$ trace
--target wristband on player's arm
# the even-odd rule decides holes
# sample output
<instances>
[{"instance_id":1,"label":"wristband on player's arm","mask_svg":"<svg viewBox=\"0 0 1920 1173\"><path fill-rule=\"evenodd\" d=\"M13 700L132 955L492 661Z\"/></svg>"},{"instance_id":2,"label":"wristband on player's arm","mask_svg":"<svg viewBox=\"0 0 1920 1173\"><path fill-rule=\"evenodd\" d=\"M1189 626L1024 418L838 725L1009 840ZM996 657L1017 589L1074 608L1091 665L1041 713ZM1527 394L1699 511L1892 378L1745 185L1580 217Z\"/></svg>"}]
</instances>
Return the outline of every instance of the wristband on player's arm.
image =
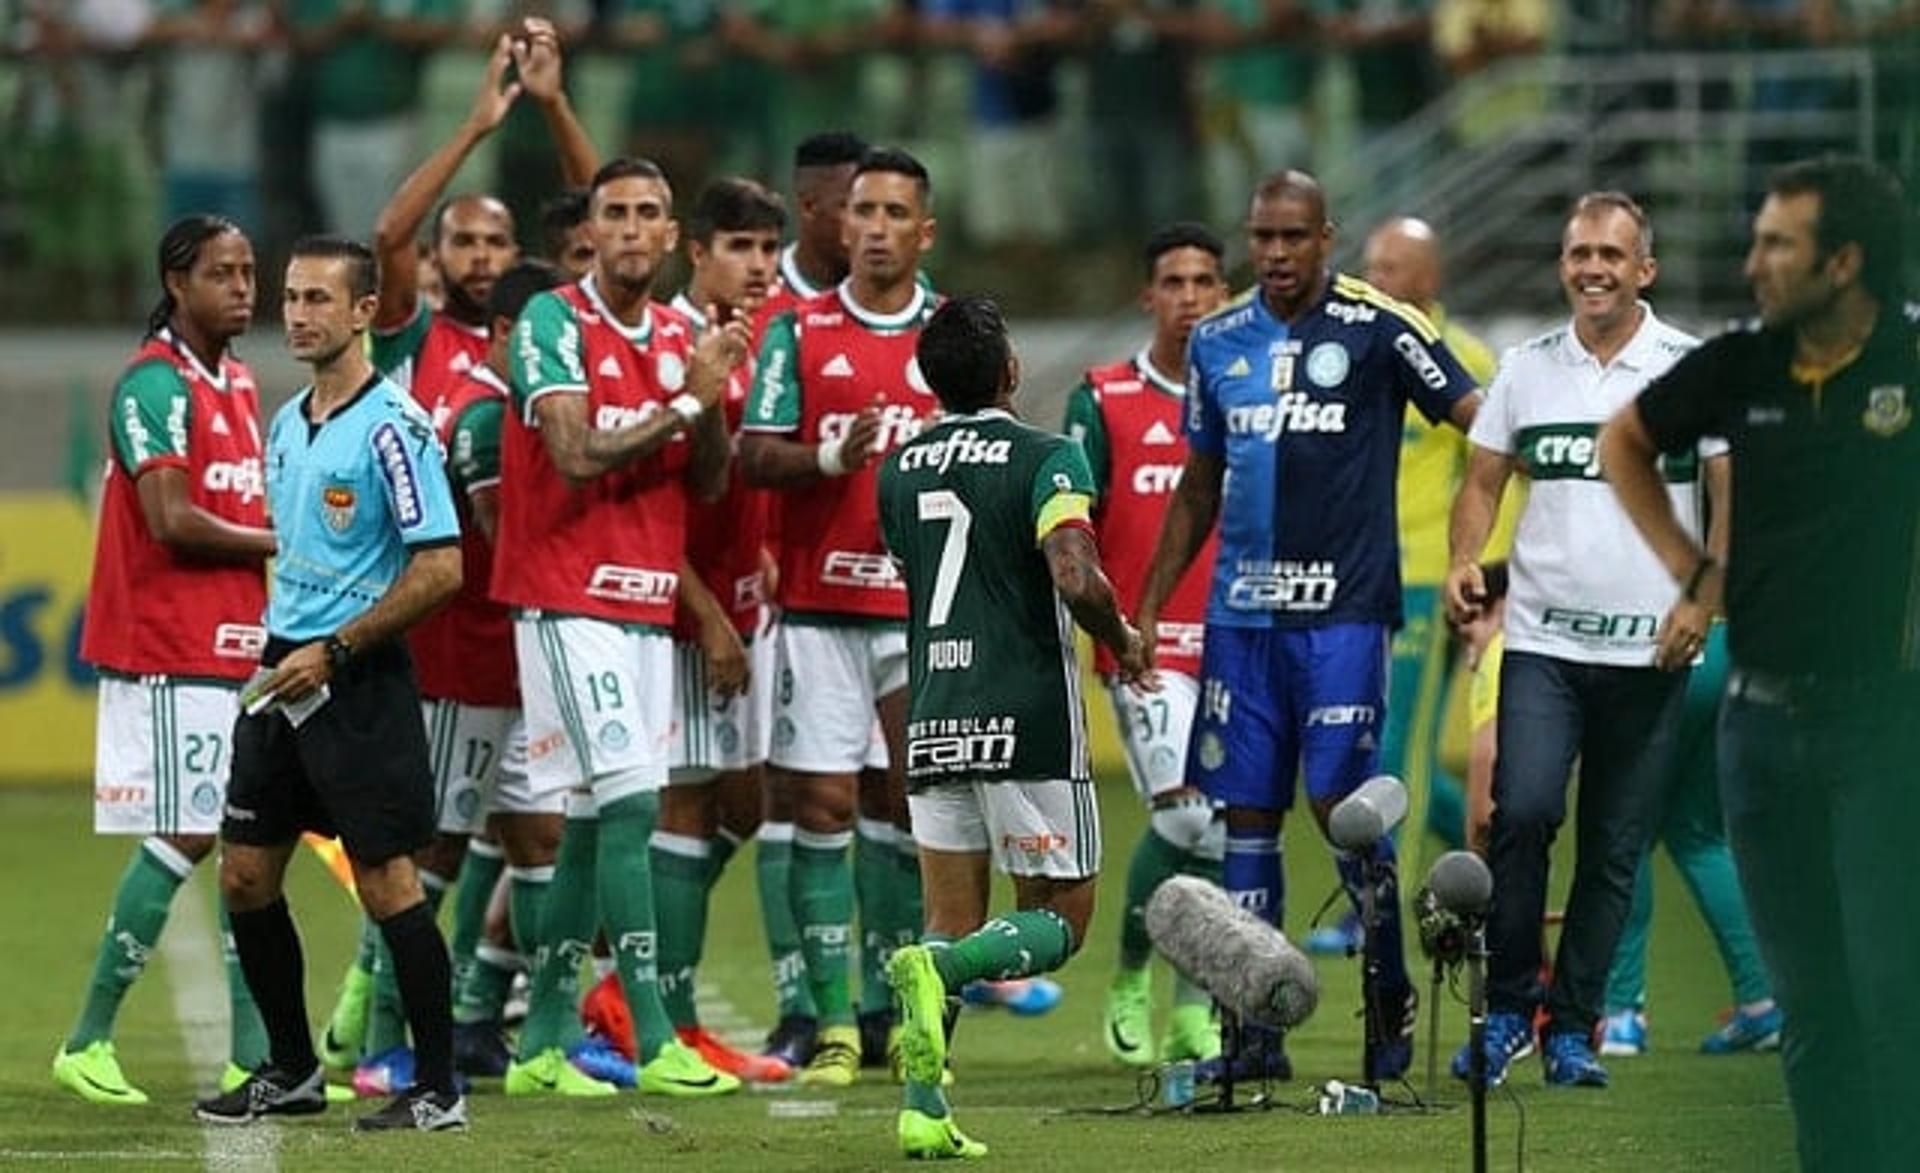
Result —
<instances>
[{"instance_id":1,"label":"wristband on player's arm","mask_svg":"<svg viewBox=\"0 0 1920 1173\"><path fill-rule=\"evenodd\" d=\"M705 409L700 400L690 393L681 393L669 402L668 407L690 426L696 422Z\"/></svg>"},{"instance_id":2,"label":"wristband on player's arm","mask_svg":"<svg viewBox=\"0 0 1920 1173\"><path fill-rule=\"evenodd\" d=\"M844 461L843 452L845 437L820 442L815 449L817 466L822 475L830 478L842 476L849 471Z\"/></svg>"}]
</instances>

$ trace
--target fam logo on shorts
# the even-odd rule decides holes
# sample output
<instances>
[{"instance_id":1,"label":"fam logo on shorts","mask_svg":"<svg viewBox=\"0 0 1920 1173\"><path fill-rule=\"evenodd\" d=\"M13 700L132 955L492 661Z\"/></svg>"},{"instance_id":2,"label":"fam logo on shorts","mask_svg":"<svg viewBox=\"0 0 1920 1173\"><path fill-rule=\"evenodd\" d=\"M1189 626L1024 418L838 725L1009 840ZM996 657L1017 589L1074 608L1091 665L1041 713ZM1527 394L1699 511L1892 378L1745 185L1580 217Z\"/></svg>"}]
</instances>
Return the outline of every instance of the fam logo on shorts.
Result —
<instances>
[{"instance_id":1,"label":"fam logo on shorts","mask_svg":"<svg viewBox=\"0 0 1920 1173\"><path fill-rule=\"evenodd\" d=\"M481 799L479 788L467 788L459 791L456 795L454 801L456 813L462 821L471 822L477 814Z\"/></svg>"},{"instance_id":2,"label":"fam logo on shorts","mask_svg":"<svg viewBox=\"0 0 1920 1173\"><path fill-rule=\"evenodd\" d=\"M219 812L222 804L221 786L212 782L201 782L194 790L189 801L194 814L204 817L210 817Z\"/></svg>"},{"instance_id":3,"label":"fam logo on shorts","mask_svg":"<svg viewBox=\"0 0 1920 1173\"><path fill-rule=\"evenodd\" d=\"M336 532L344 532L353 523L356 507L356 494L350 486L340 485L328 485L322 491L323 516L327 525Z\"/></svg>"},{"instance_id":4,"label":"fam logo on shorts","mask_svg":"<svg viewBox=\"0 0 1920 1173\"><path fill-rule=\"evenodd\" d=\"M791 747L795 741L797 733L794 722L786 716L780 716L776 722L774 733L775 744L783 748Z\"/></svg>"},{"instance_id":5,"label":"fam logo on shorts","mask_svg":"<svg viewBox=\"0 0 1920 1173\"><path fill-rule=\"evenodd\" d=\"M1178 780L1180 761L1178 753L1169 746L1161 745L1154 748L1149 756L1147 771L1151 782L1156 785L1162 785Z\"/></svg>"},{"instance_id":6,"label":"fam logo on shorts","mask_svg":"<svg viewBox=\"0 0 1920 1173\"><path fill-rule=\"evenodd\" d=\"M601 726L596 736L599 744L606 751L616 753L626 750L631 743L631 734L623 723L617 720L610 720Z\"/></svg>"},{"instance_id":7,"label":"fam logo on shorts","mask_svg":"<svg viewBox=\"0 0 1920 1173\"><path fill-rule=\"evenodd\" d=\"M731 721L723 721L716 728L716 738L720 749L723 754L730 756L737 752L740 742L740 733L735 723Z\"/></svg>"},{"instance_id":8,"label":"fam logo on shorts","mask_svg":"<svg viewBox=\"0 0 1920 1173\"><path fill-rule=\"evenodd\" d=\"M1040 860L1056 852L1065 853L1071 849L1071 840L1067 836L1054 832L1044 832L1036 834L1018 835L1010 833L1003 834L999 843L1004 854L1020 854L1031 860Z\"/></svg>"}]
</instances>

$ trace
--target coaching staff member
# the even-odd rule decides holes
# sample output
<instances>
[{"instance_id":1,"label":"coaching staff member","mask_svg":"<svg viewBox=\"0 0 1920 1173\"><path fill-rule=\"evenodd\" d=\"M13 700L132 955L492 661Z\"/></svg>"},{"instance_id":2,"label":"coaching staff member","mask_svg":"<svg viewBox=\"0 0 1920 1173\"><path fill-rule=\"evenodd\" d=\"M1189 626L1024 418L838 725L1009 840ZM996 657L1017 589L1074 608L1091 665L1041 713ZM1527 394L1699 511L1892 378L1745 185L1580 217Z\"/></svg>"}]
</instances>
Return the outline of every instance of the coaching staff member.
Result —
<instances>
[{"instance_id":1,"label":"coaching staff member","mask_svg":"<svg viewBox=\"0 0 1920 1173\"><path fill-rule=\"evenodd\" d=\"M240 960L270 1036L270 1062L234 1092L197 1105L202 1120L240 1124L265 1115L317 1113L325 1108L324 1086L309 1034L300 941L282 892L285 869L302 830L339 835L350 859L361 900L391 949L416 1055L416 1082L381 1110L356 1122L360 1130L459 1128L468 1117L452 1078L449 957L409 855L434 833L434 793L416 686L400 634L458 591L462 576L458 524L439 443L428 418L405 392L374 371L364 341L376 309L377 268L372 251L355 241L312 237L296 245L286 273L283 307L290 351L313 369L313 383L275 415L266 444L266 489L279 548L266 615L268 677L243 691L224 823L221 883Z\"/></svg>"},{"instance_id":2,"label":"coaching staff member","mask_svg":"<svg viewBox=\"0 0 1920 1173\"><path fill-rule=\"evenodd\" d=\"M1920 1115L1908 1104L1912 1057L1920 1051L1920 909L1910 839L1920 820L1920 430L1920 310L1902 303L1903 220L1911 212L1895 178L1858 159L1826 159L1789 166L1771 180L1745 265L1761 313L1757 327L1725 334L1687 356L1612 419L1604 436L1601 459L1624 505L1687 596L1726 610L1733 666L1719 730L1723 804L1747 902L1786 1017L1782 1058L1805 1169L1920 1170ZM1708 557L1675 521L1654 458L1710 434L1725 436L1732 446L1731 543L1725 569Z\"/></svg>"}]
</instances>

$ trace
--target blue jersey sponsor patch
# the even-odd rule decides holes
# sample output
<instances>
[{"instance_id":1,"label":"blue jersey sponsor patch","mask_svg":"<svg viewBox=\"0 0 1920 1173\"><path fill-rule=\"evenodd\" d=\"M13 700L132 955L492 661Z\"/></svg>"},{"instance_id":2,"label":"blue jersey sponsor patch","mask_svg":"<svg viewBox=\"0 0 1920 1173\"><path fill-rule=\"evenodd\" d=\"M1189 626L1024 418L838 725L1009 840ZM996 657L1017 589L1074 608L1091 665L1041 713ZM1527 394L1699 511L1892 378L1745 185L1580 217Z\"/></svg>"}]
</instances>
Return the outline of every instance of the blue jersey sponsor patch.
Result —
<instances>
[{"instance_id":1,"label":"blue jersey sponsor patch","mask_svg":"<svg viewBox=\"0 0 1920 1173\"><path fill-rule=\"evenodd\" d=\"M424 520L425 514L419 498L419 489L413 466L397 426L391 421L380 424L374 431L372 441L380 469L386 480L396 522L402 530L415 528Z\"/></svg>"}]
</instances>

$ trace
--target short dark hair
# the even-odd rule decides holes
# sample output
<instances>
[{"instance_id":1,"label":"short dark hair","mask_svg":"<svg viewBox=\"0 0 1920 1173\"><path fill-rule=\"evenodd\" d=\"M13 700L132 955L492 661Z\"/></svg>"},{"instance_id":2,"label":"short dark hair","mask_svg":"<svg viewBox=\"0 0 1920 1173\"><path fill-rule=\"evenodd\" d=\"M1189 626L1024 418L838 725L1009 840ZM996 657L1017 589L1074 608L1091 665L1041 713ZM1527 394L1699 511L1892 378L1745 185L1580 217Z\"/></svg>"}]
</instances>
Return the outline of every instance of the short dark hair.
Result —
<instances>
[{"instance_id":1,"label":"short dark hair","mask_svg":"<svg viewBox=\"0 0 1920 1173\"><path fill-rule=\"evenodd\" d=\"M868 144L854 133L843 130L817 132L802 140L795 149L793 163L795 171L818 167L835 167L858 163L868 149Z\"/></svg>"},{"instance_id":2,"label":"short dark hair","mask_svg":"<svg viewBox=\"0 0 1920 1173\"><path fill-rule=\"evenodd\" d=\"M1146 278L1152 279L1159 259L1166 253L1181 248L1195 248L1207 252L1218 261L1224 260L1225 244L1211 229L1197 222L1183 221L1169 224L1158 229L1149 237L1143 249L1143 256Z\"/></svg>"},{"instance_id":3,"label":"short dark hair","mask_svg":"<svg viewBox=\"0 0 1920 1173\"><path fill-rule=\"evenodd\" d=\"M1000 395L1011 350L1005 321L996 302L985 296L960 296L944 302L924 325L916 345L916 357L923 375L944 408L961 414L990 406Z\"/></svg>"},{"instance_id":4,"label":"short dark hair","mask_svg":"<svg viewBox=\"0 0 1920 1173\"><path fill-rule=\"evenodd\" d=\"M541 205L540 218L543 248L548 256L558 256L566 246L569 233L588 219L590 198L585 188L568 188L550 197Z\"/></svg>"},{"instance_id":5,"label":"short dark hair","mask_svg":"<svg viewBox=\"0 0 1920 1173\"><path fill-rule=\"evenodd\" d=\"M376 254L368 245L357 239L334 235L310 235L295 241L288 258L339 259L347 262L346 274L350 296L355 300L375 295L379 287L379 268Z\"/></svg>"},{"instance_id":6,"label":"short dark hair","mask_svg":"<svg viewBox=\"0 0 1920 1173\"><path fill-rule=\"evenodd\" d=\"M931 203L932 187L930 174L922 163L906 150L895 147L871 147L860 156L854 171L855 178L870 173L887 173L905 176L915 181L923 204Z\"/></svg>"},{"instance_id":7,"label":"short dark hair","mask_svg":"<svg viewBox=\"0 0 1920 1173\"><path fill-rule=\"evenodd\" d=\"M1881 303L1896 303L1903 299L1906 285L1903 269L1909 208L1899 179L1888 169L1859 157L1827 156L1786 165L1769 178L1768 194L1778 196L1816 194L1820 200L1815 242L1824 257L1850 242L1858 245L1862 254L1861 284Z\"/></svg>"},{"instance_id":8,"label":"short dark hair","mask_svg":"<svg viewBox=\"0 0 1920 1173\"><path fill-rule=\"evenodd\" d=\"M1614 190L1600 190L1586 193L1577 198L1567 214L1566 223L1610 209L1622 212L1631 218L1637 229L1640 245L1640 256L1644 258L1652 255L1654 250L1654 233L1649 217L1641 205L1625 192Z\"/></svg>"},{"instance_id":9,"label":"short dark hair","mask_svg":"<svg viewBox=\"0 0 1920 1173\"><path fill-rule=\"evenodd\" d=\"M1317 179L1309 173L1299 169L1286 169L1268 175L1258 183L1255 193L1255 202L1261 202L1285 199L1296 199L1306 203L1314 210L1323 225L1330 219L1324 189Z\"/></svg>"},{"instance_id":10,"label":"short dark hair","mask_svg":"<svg viewBox=\"0 0 1920 1173\"><path fill-rule=\"evenodd\" d=\"M783 231L786 225L785 208L779 196L754 180L740 177L724 177L710 182L700 193L695 202L688 223L689 238L708 245L716 232L742 232L764 230Z\"/></svg>"},{"instance_id":11,"label":"short dark hair","mask_svg":"<svg viewBox=\"0 0 1920 1173\"><path fill-rule=\"evenodd\" d=\"M489 320L500 318L517 319L526 305L537 293L557 287L565 282L565 277L557 267L547 262L538 260L523 260L508 268L493 284L487 302Z\"/></svg>"},{"instance_id":12,"label":"short dark hair","mask_svg":"<svg viewBox=\"0 0 1920 1173\"><path fill-rule=\"evenodd\" d=\"M648 159L636 157L620 157L607 161L594 174L586 187L589 200L605 185L622 179L637 178L656 180L669 189L669 204L671 200L671 186L659 165Z\"/></svg>"},{"instance_id":13,"label":"short dark hair","mask_svg":"<svg viewBox=\"0 0 1920 1173\"><path fill-rule=\"evenodd\" d=\"M167 287L166 278L170 273L188 273L197 262L206 242L228 232L244 234L236 223L224 217L195 213L172 223L161 238L157 250L156 267L162 294L149 316L147 330L150 337L167 327L177 306Z\"/></svg>"}]
</instances>

